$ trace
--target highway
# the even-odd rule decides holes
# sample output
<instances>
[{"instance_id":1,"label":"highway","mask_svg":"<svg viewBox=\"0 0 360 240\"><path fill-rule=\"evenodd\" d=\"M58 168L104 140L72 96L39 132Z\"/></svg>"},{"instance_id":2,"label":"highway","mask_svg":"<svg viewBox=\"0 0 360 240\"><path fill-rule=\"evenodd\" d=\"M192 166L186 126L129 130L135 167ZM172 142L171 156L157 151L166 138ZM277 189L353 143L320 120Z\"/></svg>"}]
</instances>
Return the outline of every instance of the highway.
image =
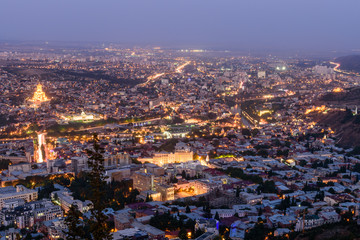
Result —
<instances>
[{"instance_id":1,"label":"highway","mask_svg":"<svg viewBox=\"0 0 360 240\"><path fill-rule=\"evenodd\" d=\"M130 123L137 124L145 122L149 122L161 120L161 118L153 118L153 119L137 121L133 122L123 123L115 124L119 126L124 126L130 124ZM102 126L99 126L86 128L75 130L74 131L74 132L81 131L98 130L102 129L107 125ZM108 125L112 125L110 124L106 124Z\"/></svg>"},{"instance_id":2,"label":"highway","mask_svg":"<svg viewBox=\"0 0 360 240\"><path fill-rule=\"evenodd\" d=\"M143 87L155 80L166 74L170 74L171 73L164 72L162 73L158 73L148 77L146 82L145 82L141 84L138 85L141 87ZM175 69L176 74L177 73L181 73L184 68L185 67L191 63L191 61L188 61L186 62Z\"/></svg>"},{"instance_id":3,"label":"highway","mask_svg":"<svg viewBox=\"0 0 360 240\"><path fill-rule=\"evenodd\" d=\"M250 126L249 123L252 125L256 126L258 122L257 120L252 118L246 111L242 110L242 118L244 125Z\"/></svg>"},{"instance_id":4,"label":"highway","mask_svg":"<svg viewBox=\"0 0 360 240\"><path fill-rule=\"evenodd\" d=\"M145 82L141 84L138 85L142 87L145 86L151 82L151 81L155 80L160 77L166 74L164 73L158 73L160 74L156 74L148 77L146 82Z\"/></svg>"},{"instance_id":5,"label":"highway","mask_svg":"<svg viewBox=\"0 0 360 240\"><path fill-rule=\"evenodd\" d=\"M175 72L177 73L181 73L181 72L184 68L186 66L190 64L191 62L192 61L187 61L187 62L176 68Z\"/></svg>"},{"instance_id":6,"label":"highway","mask_svg":"<svg viewBox=\"0 0 360 240\"><path fill-rule=\"evenodd\" d=\"M15 141L19 141L32 140L35 138L29 137L25 138L8 138L0 139L0 142ZM104 129L106 125L102 126L90 127L81 129L73 130L75 132L86 131L95 130L99 130ZM152 119L144 120L132 122L133 124L137 124L145 122L151 122L161 120L161 118L154 118ZM120 123L116 125L122 126L130 124L131 123Z\"/></svg>"},{"instance_id":7,"label":"highway","mask_svg":"<svg viewBox=\"0 0 360 240\"><path fill-rule=\"evenodd\" d=\"M10 138L0 139L0 142L15 141L20 141L31 140L29 139L33 140L35 138L29 137L27 138Z\"/></svg>"},{"instance_id":8,"label":"highway","mask_svg":"<svg viewBox=\"0 0 360 240\"><path fill-rule=\"evenodd\" d=\"M341 65L339 63L331 62L329 63L336 66L332 69L336 72L342 73L342 71L338 69Z\"/></svg>"},{"instance_id":9,"label":"highway","mask_svg":"<svg viewBox=\"0 0 360 240\"><path fill-rule=\"evenodd\" d=\"M335 71L335 72L344 74L351 75L360 76L360 74L348 72L341 70L338 68L342 65L340 63L332 62L329 63L336 66L332 69Z\"/></svg>"}]
</instances>

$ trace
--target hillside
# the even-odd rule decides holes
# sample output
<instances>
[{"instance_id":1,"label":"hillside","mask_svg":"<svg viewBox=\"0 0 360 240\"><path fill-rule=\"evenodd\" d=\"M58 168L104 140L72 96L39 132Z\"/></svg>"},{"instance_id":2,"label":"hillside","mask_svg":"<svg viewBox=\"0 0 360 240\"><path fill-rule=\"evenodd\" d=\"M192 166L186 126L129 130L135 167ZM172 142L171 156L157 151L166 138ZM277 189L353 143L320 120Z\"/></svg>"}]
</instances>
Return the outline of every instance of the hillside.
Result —
<instances>
[{"instance_id":1,"label":"hillside","mask_svg":"<svg viewBox=\"0 0 360 240\"><path fill-rule=\"evenodd\" d=\"M327 103L332 104L350 105L360 105L360 88L358 87L356 88L348 89L347 91L343 92L331 92L327 93L321 97L320 97L319 101L322 102L321 104Z\"/></svg>"},{"instance_id":2,"label":"hillside","mask_svg":"<svg viewBox=\"0 0 360 240\"><path fill-rule=\"evenodd\" d=\"M341 70L351 71L360 72L360 55L348 55L350 56L345 56L337 58L335 61L335 62L340 63L341 66L340 67Z\"/></svg>"},{"instance_id":3,"label":"hillside","mask_svg":"<svg viewBox=\"0 0 360 240\"><path fill-rule=\"evenodd\" d=\"M341 146L345 147L349 147L360 146L360 115L353 116L351 111L350 110L346 111L331 111L326 114L313 114L312 116L317 123L324 127L329 127L334 130L337 136L337 143Z\"/></svg>"}]
</instances>

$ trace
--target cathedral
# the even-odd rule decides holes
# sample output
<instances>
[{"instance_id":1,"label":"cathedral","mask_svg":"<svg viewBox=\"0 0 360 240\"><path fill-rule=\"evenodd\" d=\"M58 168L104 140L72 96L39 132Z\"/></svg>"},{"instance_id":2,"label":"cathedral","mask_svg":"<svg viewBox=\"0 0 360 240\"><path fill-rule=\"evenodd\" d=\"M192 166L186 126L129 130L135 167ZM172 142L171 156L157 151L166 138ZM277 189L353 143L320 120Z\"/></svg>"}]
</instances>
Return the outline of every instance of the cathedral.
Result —
<instances>
[{"instance_id":1,"label":"cathedral","mask_svg":"<svg viewBox=\"0 0 360 240\"><path fill-rule=\"evenodd\" d=\"M49 97L48 99L42 89L42 85L39 83L37 86L37 88L32 98L27 101L31 102L33 107L37 107L43 103L49 102L50 101Z\"/></svg>"}]
</instances>

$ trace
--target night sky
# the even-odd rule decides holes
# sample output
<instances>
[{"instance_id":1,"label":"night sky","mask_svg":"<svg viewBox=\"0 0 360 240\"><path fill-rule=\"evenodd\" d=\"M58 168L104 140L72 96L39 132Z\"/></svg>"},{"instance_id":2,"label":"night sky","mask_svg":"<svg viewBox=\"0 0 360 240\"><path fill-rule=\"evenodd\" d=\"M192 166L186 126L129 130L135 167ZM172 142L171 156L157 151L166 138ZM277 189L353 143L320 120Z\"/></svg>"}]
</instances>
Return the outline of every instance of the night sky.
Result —
<instances>
[{"instance_id":1,"label":"night sky","mask_svg":"<svg viewBox=\"0 0 360 240\"><path fill-rule=\"evenodd\" d=\"M17 40L24 41L84 41L115 42L129 44L142 44L170 46L203 47L215 47L227 49L246 49L250 48L265 49L343 50L360 49L360 0L354 0L207 0L79 0L0 0L0 40L5 41Z\"/></svg>"}]
</instances>

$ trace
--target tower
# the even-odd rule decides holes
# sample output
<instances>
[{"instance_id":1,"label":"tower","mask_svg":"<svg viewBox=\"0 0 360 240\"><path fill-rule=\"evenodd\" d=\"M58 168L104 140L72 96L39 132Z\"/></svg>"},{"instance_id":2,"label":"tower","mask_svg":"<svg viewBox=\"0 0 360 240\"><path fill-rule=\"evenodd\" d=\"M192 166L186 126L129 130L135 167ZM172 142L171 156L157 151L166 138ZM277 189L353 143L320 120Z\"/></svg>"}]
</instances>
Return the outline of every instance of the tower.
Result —
<instances>
[{"instance_id":1,"label":"tower","mask_svg":"<svg viewBox=\"0 0 360 240\"><path fill-rule=\"evenodd\" d=\"M37 163L41 163L46 161L47 157L47 149L45 137L46 133L39 133L38 136L38 140L37 159Z\"/></svg>"}]
</instances>

